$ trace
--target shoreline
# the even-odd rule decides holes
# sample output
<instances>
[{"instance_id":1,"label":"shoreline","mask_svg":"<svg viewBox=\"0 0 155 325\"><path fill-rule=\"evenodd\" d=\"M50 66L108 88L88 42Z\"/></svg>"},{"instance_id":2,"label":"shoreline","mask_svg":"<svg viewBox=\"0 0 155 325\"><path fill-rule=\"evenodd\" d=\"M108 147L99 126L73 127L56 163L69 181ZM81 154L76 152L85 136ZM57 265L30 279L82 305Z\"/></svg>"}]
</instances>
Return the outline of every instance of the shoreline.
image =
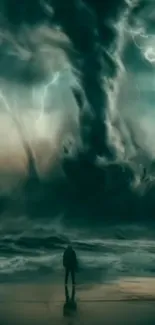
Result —
<instances>
[{"instance_id":1,"label":"shoreline","mask_svg":"<svg viewBox=\"0 0 155 325\"><path fill-rule=\"evenodd\" d=\"M115 280L109 281L102 283L96 283L76 284L76 294L78 301L112 301L131 300L144 299L151 300L155 300L155 278L141 277L126 277ZM60 281L54 282L51 276L51 282L49 277L47 281L37 281L6 283L0 283L0 302L7 299L12 300L12 296L14 300L17 292L17 296L19 297L18 292L20 292L20 300L25 300L29 299L38 301L39 297L43 298L39 300L45 300L60 301L64 301L64 297L65 289L62 277ZM68 285L69 290L71 290L71 286L70 281Z\"/></svg>"}]
</instances>

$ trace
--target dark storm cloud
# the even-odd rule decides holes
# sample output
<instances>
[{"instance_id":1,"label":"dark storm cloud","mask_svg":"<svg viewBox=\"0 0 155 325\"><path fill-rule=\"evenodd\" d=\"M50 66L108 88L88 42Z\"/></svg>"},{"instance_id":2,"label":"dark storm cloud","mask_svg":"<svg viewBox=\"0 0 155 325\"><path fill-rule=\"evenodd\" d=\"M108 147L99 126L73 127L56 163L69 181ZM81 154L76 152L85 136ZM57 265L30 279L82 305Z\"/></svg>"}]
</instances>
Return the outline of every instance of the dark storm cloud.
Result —
<instances>
[{"instance_id":1,"label":"dark storm cloud","mask_svg":"<svg viewBox=\"0 0 155 325\"><path fill-rule=\"evenodd\" d=\"M32 192L40 190L44 201L39 200L39 204L32 203L37 212L47 206L49 211L52 201L53 214L60 209L70 217L89 216L108 217L117 219L129 216L134 218L148 212L148 204L153 210L152 195L152 187L144 200L131 188L135 180L135 170L130 162L126 161L120 163L116 160L117 156L117 151L113 142L108 140L108 123L112 126L112 121L108 120L110 111L109 91L115 87L121 68L121 59L125 65L128 60L129 50L132 51L132 43L122 56L121 52L124 40L121 34L123 27L123 20L127 20L131 25L135 23L135 17L142 17L144 11L147 7L146 1L137 1L113 0L106 1L80 0L53 0L45 2L8 0L3 2L2 11L2 25L7 27L16 36L21 28L26 25L32 28L37 25L46 24L52 29L59 26L70 41L69 47L60 43L56 45L64 50L68 56L74 72L80 84L79 89L72 89L80 109L80 130L83 143L82 151L72 160L65 157L63 166L66 176L66 182L52 186L50 180L48 184L35 185ZM23 75L25 80L32 79L33 71L33 64L26 67ZM138 147L132 128L128 128L130 141L137 151ZM96 161L99 156L108 158L108 164L102 163L97 165ZM137 64L141 67L138 51L134 48ZM119 123L114 122L115 129L119 129ZM118 29L117 22L121 23L122 28ZM112 91L110 100L114 100ZM123 138L125 147L127 142ZM43 76L42 70L39 78ZM31 186L35 183L32 179ZM113 81L110 86L109 80ZM130 66L134 66L132 61ZM149 212L150 216L154 212Z\"/></svg>"},{"instance_id":2,"label":"dark storm cloud","mask_svg":"<svg viewBox=\"0 0 155 325\"><path fill-rule=\"evenodd\" d=\"M149 62L145 62L140 52L132 41L129 45L125 44L126 49L121 53L119 46L121 41L118 30L113 26L125 18L131 25L141 21L143 27L142 13L149 7L149 13L153 3L144 1L136 2L130 1L104 1L85 1L82 7L78 1L79 6L78 11L73 0L71 9L67 9L67 14L62 6L58 6L59 20L65 31L72 40L74 47L80 55L82 65L78 67L82 73L81 81L88 103L94 119L89 121L85 115L84 123L89 123L90 131L88 138L92 150L90 155L86 152L73 161L65 161L64 167L73 187L73 190L70 197L75 196L71 201L76 203L77 210L71 209L71 215L80 215L82 210L84 215L93 216L97 214L105 218L110 216L117 220L122 218L127 220L130 215L130 221L139 218L152 216L153 206L152 198L153 188L149 189L146 196L140 196L136 190L137 184L144 182L144 189L146 185L145 172L139 165L148 162L150 158L137 141L135 134L131 126L126 126L128 133L128 140L133 146L138 158L135 158L135 162L116 162L111 164L99 166L93 163L92 157L99 155L108 156L111 149L108 142L106 122L109 108L107 88L103 78L107 77L115 80L120 71L120 60L125 65L129 60L129 51L134 50L135 56L135 62L131 62L132 70L151 70L151 66ZM125 151L128 144L123 133L123 138ZM119 129L120 125L117 120L116 129ZM92 20L86 20L87 16L92 18ZM149 204L152 210L148 212ZM123 31L124 26L122 22L121 27ZM81 41L80 34L84 35ZM86 38L87 34L91 38ZM83 127L82 121L80 126Z\"/></svg>"},{"instance_id":3,"label":"dark storm cloud","mask_svg":"<svg viewBox=\"0 0 155 325\"><path fill-rule=\"evenodd\" d=\"M57 23L61 25L63 30L69 37L72 41L73 46L78 55L77 59L72 62L75 67L80 73L81 78L80 79L90 110L90 114L81 117L81 127L82 137L88 149L89 154L93 158L97 155L102 155L111 156L112 152L108 146L107 135L107 127L106 123L108 106L109 106L108 97L106 91L106 84L105 77L116 77L118 67L116 62L108 55L109 46L117 39L116 31L109 25L110 20L114 20L118 19L118 13L126 7L125 2L123 1L111 2L104 2L82 1L69 1L65 3L61 1L52 1L55 13L54 18L56 19Z\"/></svg>"},{"instance_id":4,"label":"dark storm cloud","mask_svg":"<svg viewBox=\"0 0 155 325\"><path fill-rule=\"evenodd\" d=\"M71 44L56 40L54 45L54 40L50 40L50 45L62 48L68 56L73 68L73 70L80 82L82 91L75 88L73 92L80 108L80 115L81 135L85 153L90 159L95 160L97 155L109 158L115 158L117 155L115 144L109 141L109 135L108 122L110 108L109 95L109 90L113 88L115 80L120 71L121 60L120 51L120 46L121 40L120 31L116 28L116 24L124 18L129 20L143 10L145 9L146 1L112 0L108 1L78 0L69 0L65 2L61 0L39 1L40 0L30 1L6 0L1 2L2 26L7 26L19 41L20 48L25 50L25 54L29 57L24 60L15 56L8 59L7 51L8 40L4 41L3 48L1 52L1 74L13 79L17 78L23 82L35 82L46 77L47 71L41 61L37 51L37 46L34 41L26 40L28 36L24 29L19 38L19 31L26 25L33 29L36 25L47 24L51 27L51 32L54 27L59 26L71 42ZM130 53L132 45L127 48L126 53ZM124 54L124 64L128 55ZM139 56L136 61L137 66L140 60ZM108 84L111 78L112 84ZM113 94L111 91L110 97L112 98ZM42 36L40 42L44 41ZM135 55L138 55L135 48Z\"/></svg>"},{"instance_id":5,"label":"dark storm cloud","mask_svg":"<svg viewBox=\"0 0 155 325\"><path fill-rule=\"evenodd\" d=\"M111 25L117 21L127 7L127 3L123 0L106 2L104 1L91 1L71 0L64 2L60 0L44 2L36 1L28 1L8 0L1 3L3 21L1 22L5 25L16 35L25 23L32 27L48 21L51 26L61 26L64 33L68 36L72 43L72 51L65 49L79 79L85 96L85 103L81 103L81 134L85 148L92 160L98 155L105 155L111 158L114 154L114 148L110 147L108 141L107 122L107 113L109 102L106 87L106 77L113 78L117 75L119 68L118 62L109 54L110 46L113 45L115 53L117 50L117 30ZM18 79L18 74L22 77L24 81L39 80L48 72L41 69L41 65L39 61L37 63L37 55L34 48L30 45L29 50L31 55L23 66L23 61L17 61L15 57L7 63L7 57L2 58L4 67L8 64L12 65L15 69L11 69L13 79L15 72ZM83 109L83 105L89 106L88 110ZM4 45L4 52L6 52L5 43ZM47 6L52 9L48 11ZM23 34L23 39L27 36ZM1 69L4 74L6 73Z\"/></svg>"},{"instance_id":6,"label":"dark storm cloud","mask_svg":"<svg viewBox=\"0 0 155 325\"><path fill-rule=\"evenodd\" d=\"M77 99L77 90L75 96L80 106L81 130L81 135L85 152L93 161L97 155L103 155L109 158L114 157L116 153L113 144L108 142L108 131L107 122L109 106L109 100L107 90L107 78L115 78L120 68L117 56L119 36L117 29L113 27L129 7L129 1L122 0L116 1L97 1L89 0L85 1L79 0L71 0L64 2L60 0L56 1L28 1L9 0L1 2L2 26L7 27L19 42L19 46L29 58L23 60L23 58L14 56L10 59L7 54L10 39L5 41L1 52L1 74L13 79L17 78L23 82L36 81L46 77L47 71L41 62L36 49L35 42L26 41L28 35L23 31L19 37L19 32L26 24L32 28L37 25L48 23L51 27L60 26L72 43L69 50L65 44L57 43L56 46L63 48L67 54L69 59L80 82L83 93L83 101L81 101L82 96L79 91Z\"/></svg>"}]
</instances>

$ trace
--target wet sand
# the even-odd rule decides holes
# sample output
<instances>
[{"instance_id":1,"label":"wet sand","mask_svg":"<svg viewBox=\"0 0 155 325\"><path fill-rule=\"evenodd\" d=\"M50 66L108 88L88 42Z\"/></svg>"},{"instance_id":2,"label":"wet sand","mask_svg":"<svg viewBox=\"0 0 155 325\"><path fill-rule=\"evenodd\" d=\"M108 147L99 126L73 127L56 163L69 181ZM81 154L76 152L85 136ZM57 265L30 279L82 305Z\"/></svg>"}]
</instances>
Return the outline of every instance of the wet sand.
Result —
<instances>
[{"instance_id":1,"label":"wet sand","mask_svg":"<svg viewBox=\"0 0 155 325\"><path fill-rule=\"evenodd\" d=\"M76 289L76 298L77 310L69 310L66 316L63 314L65 299L64 290L63 286L48 284L6 284L0 285L0 325L36 325L44 325L49 324L53 325L66 324L70 325L77 324L88 324L92 325L109 324L143 324L141 325L148 324L155 325L155 279L141 279L130 278L126 279L122 279L116 282L102 285L79 285Z\"/></svg>"}]
</instances>

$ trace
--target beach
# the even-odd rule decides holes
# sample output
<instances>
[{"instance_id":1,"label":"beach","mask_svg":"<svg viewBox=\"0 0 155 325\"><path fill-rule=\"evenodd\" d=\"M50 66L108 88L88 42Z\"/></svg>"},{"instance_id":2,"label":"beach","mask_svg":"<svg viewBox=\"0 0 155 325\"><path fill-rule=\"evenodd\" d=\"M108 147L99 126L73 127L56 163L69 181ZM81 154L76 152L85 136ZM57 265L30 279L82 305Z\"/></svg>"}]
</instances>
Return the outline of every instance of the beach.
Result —
<instances>
[{"instance_id":1,"label":"beach","mask_svg":"<svg viewBox=\"0 0 155 325\"><path fill-rule=\"evenodd\" d=\"M96 284L78 285L77 284L75 297L77 309L69 312L67 315L64 315L65 293L63 285L59 285L47 283L35 283L24 284L20 283L10 284L4 284L0 285L0 324L5 325L29 325L64 324L88 324L92 325L103 324L155 324L155 280L148 278L127 278L125 279L121 279L112 283L108 283L101 285Z\"/></svg>"}]
</instances>

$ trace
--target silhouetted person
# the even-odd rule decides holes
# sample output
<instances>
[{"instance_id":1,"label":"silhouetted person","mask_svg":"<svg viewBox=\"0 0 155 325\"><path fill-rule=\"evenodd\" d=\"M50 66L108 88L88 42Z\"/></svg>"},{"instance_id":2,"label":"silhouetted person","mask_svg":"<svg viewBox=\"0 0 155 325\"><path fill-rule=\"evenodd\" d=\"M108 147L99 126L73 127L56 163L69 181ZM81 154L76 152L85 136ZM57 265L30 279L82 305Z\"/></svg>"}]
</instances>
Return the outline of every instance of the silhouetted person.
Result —
<instances>
[{"instance_id":1,"label":"silhouetted person","mask_svg":"<svg viewBox=\"0 0 155 325\"><path fill-rule=\"evenodd\" d=\"M73 287L75 284L75 274L77 267L77 259L76 254L71 245L69 245L66 249L63 256L63 265L65 269L65 285L67 286L69 274L71 275L72 283Z\"/></svg>"}]
</instances>

